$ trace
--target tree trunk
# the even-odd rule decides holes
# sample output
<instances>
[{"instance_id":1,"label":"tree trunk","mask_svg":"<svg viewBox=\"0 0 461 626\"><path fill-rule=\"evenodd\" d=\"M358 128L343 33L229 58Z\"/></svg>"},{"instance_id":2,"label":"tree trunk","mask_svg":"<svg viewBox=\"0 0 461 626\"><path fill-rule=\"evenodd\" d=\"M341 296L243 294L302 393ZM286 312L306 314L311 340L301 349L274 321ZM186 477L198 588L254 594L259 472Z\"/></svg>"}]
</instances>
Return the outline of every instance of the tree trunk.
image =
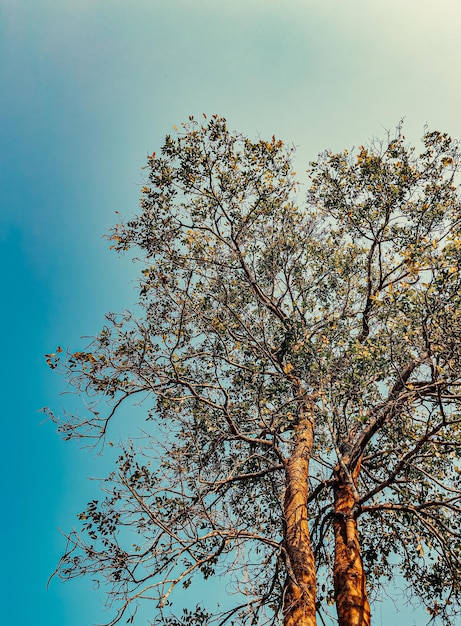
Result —
<instances>
[{"instance_id":1,"label":"tree trunk","mask_svg":"<svg viewBox=\"0 0 461 626\"><path fill-rule=\"evenodd\" d=\"M286 468L286 489L284 505L285 529L284 549L287 572L287 579L284 592L284 626L316 626L316 571L314 557L310 540L307 505L309 466L313 441L313 424L311 416L302 415L295 429L295 446Z\"/></svg>"},{"instance_id":2,"label":"tree trunk","mask_svg":"<svg viewBox=\"0 0 461 626\"><path fill-rule=\"evenodd\" d=\"M366 581L360 549L356 516L354 510L355 503L352 486L349 479L341 468L337 474L338 482L335 488L335 515L333 524L335 540L334 579L335 597L339 626L370 626L371 615L366 588ZM357 468L354 478L358 475L359 468Z\"/></svg>"}]
</instances>

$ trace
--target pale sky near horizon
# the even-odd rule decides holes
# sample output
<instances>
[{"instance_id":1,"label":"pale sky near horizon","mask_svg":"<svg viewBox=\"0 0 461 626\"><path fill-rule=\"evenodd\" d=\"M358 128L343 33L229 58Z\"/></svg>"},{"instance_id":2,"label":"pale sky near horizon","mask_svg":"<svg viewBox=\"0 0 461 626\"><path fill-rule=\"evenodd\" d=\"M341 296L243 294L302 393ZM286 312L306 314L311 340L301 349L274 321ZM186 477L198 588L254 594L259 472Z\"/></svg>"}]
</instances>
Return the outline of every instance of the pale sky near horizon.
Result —
<instances>
[{"instance_id":1,"label":"pale sky near horizon","mask_svg":"<svg viewBox=\"0 0 461 626\"><path fill-rule=\"evenodd\" d=\"M238 0L0 0L0 249L4 298L0 311L4 335L2 360L4 443L2 536L4 541L0 584L5 597L0 607L0 623L15 626L88 626L108 619L101 591L93 591L90 580L64 585L53 579L47 591L46 582L65 546L57 527L68 530L77 523L77 515L97 492L97 483L86 478L105 475L111 458L61 442L38 409L47 404L56 409L79 406L78 399L60 395L64 383L46 367L43 355L59 344L77 350L102 326L105 311L129 309L136 298L133 281L137 272L128 257L117 258L102 237L116 221L115 210L127 217L137 210L146 155L159 148L165 134L192 114L217 113L227 118L229 126L254 138L275 136L298 146L298 169L301 173L320 150L350 148L382 135L404 118L405 136L417 143L427 125L461 139L461 83L459 79L461 10L460 0ZM425 624L424 615L385 602L374 605L374 626L408 626ZM117 424L123 437L130 425Z\"/></svg>"}]
</instances>

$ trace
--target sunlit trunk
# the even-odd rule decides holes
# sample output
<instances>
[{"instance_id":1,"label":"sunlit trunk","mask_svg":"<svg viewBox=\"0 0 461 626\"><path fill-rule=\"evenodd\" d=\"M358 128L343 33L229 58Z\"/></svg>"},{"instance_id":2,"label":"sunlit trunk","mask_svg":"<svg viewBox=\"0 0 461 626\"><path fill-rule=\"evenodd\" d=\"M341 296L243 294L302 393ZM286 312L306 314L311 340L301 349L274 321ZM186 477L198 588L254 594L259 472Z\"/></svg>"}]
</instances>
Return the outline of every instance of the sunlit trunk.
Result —
<instances>
[{"instance_id":1,"label":"sunlit trunk","mask_svg":"<svg viewBox=\"0 0 461 626\"><path fill-rule=\"evenodd\" d=\"M286 473L286 492L284 506L284 513L286 526L284 546L287 569L287 579L284 592L284 626L316 626L316 574L315 563L310 541L307 506L309 466L313 441L313 423L309 416L304 416L299 422L295 429L295 445L292 455L287 464Z\"/></svg>"},{"instance_id":2,"label":"sunlit trunk","mask_svg":"<svg viewBox=\"0 0 461 626\"><path fill-rule=\"evenodd\" d=\"M366 580L361 556L357 524L354 514L354 506L355 502L352 487L348 478L341 469L338 473L338 481L335 491L335 515L333 524L335 539L334 582L335 597L339 626L370 626L370 608L366 588Z\"/></svg>"}]
</instances>

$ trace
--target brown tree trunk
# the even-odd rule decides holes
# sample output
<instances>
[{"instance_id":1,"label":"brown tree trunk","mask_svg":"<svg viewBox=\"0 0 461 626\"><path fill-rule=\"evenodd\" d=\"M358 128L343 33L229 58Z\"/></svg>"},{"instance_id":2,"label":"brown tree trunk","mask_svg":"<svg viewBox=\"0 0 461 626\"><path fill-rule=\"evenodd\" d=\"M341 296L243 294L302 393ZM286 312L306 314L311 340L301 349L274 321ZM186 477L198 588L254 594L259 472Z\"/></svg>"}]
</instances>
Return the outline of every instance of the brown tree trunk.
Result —
<instances>
[{"instance_id":1,"label":"brown tree trunk","mask_svg":"<svg viewBox=\"0 0 461 626\"><path fill-rule=\"evenodd\" d=\"M371 615L366 588L366 581L360 549L356 516L354 510L355 503L352 486L348 477L341 468L337 474L338 482L335 488L335 515L333 524L335 540L334 579L335 597L339 626L370 626ZM358 474L359 468L356 469L354 480Z\"/></svg>"},{"instance_id":2,"label":"brown tree trunk","mask_svg":"<svg viewBox=\"0 0 461 626\"><path fill-rule=\"evenodd\" d=\"M295 447L286 467L286 489L284 507L285 525L286 523L284 544L287 573L287 579L284 592L284 626L316 626L316 571L314 557L310 540L307 505L309 466L313 441L313 424L311 416L302 416L295 428Z\"/></svg>"}]
</instances>

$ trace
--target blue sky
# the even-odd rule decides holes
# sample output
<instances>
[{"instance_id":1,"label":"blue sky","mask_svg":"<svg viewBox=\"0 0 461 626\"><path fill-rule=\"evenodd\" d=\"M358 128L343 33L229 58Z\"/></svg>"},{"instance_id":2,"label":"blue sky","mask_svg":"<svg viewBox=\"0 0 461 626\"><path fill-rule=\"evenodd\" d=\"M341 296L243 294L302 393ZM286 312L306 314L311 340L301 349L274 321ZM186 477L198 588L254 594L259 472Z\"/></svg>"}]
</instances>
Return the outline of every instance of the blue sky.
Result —
<instances>
[{"instance_id":1,"label":"blue sky","mask_svg":"<svg viewBox=\"0 0 461 626\"><path fill-rule=\"evenodd\" d=\"M137 210L146 155L159 147L165 134L191 114L218 113L228 118L229 126L252 136L277 136L298 146L299 172L324 148L339 149L361 144L405 118L405 135L418 142L425 124L461 138L461 84L459 80L461 7L458 0L263 0L59 0L0 0L0 244L3 302L1 307L3 415L2 529L3 547L1 586L6 596L0 608L0 623L17 625L78 626L104 621L101 593L92 591L90 581L45 586L65 544L56 527L69 530L98 487L86 478L103 475L111 461L108 457L61 442L38 409L47 404L56 409L80 406L76 397L60 395L64 382L46 368L43 355L59 344L78 350L100 328L105 311L128 309L135 299L134 285L135 269L128 258L118 259L102 236L115 221L115 210L128 217ZM421 617L385 603L375 607L375 625L421 623ZM128 434L128 426L119 425L122 435Z\"/></svg>"}]
</instances>

